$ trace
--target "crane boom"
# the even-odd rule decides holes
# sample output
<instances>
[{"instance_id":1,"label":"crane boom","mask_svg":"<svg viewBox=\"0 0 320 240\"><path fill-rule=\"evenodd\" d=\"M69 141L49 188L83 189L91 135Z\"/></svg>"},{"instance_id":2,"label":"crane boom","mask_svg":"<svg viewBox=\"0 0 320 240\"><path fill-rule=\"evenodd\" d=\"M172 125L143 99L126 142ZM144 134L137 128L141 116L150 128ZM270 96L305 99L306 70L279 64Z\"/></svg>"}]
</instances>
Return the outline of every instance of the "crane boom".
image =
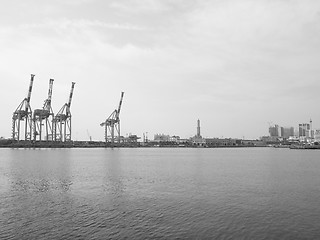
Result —
<instances>
[{"instance_id":1,"label":"crane boom","mask_svg":"<svg viewBox=\"0 0 320 240\"><path fill-rule=\"evenodd\" d=\"M54 79L50 79L49 81L49 85L48 98L49 104L51 104L52 94L53 83Z\"/></svg>"},{"instance_id":2,"label":"crane boom","mask_svg":"<svg viewBox=\"0 0 320 240\"><path fill-rule=\"evenodd\" d=\"M123 98L124 94L124 92L121 92L121 96L118 108L117 113L116 119L117 118L118 120L120 112Z\"/></svg>"},{"instance_id":3,"label":"crane boom","mask_svg":"<svg viewBox=\"0 0 320 240\"><path fill-rule=\"evenodd\" d=\"M35 75L33 74L31 74L31 78L29 87L28 94L26 101L27 103L25 107L25 111L28 112L29 109L31 96L33 84L34 78Z\"/></svg>"},{"instance_id":4,"label":"crane boom","mask_svg":"<svg viewBox=\"0 0 320 240\"><path fill-rule=\"evenodd\" d=\"M47 99L45 102L44 109L50 111L51 107L52 92L53 84L54 79L50 79L49 82L48 98Z\"/></svg>"},{"instance_id":5,"label":"crane boom","mask_svg":"<svg viewBox=\"0 0 320 240\"><path fill-rule=\"evenodd\" d=\"M75 82L72 82L71 91L70 90L69 100L67 104L67 113L69 113L72 99L73 95L73 93Z\"/></svg>"}]
</instances>

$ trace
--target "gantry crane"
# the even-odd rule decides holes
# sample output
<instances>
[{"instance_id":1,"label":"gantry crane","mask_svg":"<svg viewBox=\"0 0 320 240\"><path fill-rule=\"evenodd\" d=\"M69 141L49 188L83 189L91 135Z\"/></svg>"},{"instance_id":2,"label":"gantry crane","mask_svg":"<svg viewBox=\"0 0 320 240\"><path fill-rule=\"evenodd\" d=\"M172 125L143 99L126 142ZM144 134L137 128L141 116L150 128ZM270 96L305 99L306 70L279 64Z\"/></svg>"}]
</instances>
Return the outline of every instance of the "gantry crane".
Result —
<instances>
[{"instance_id":1,"label":"gantry crane","mask_svg":"<svg viewBox=\"0 0 320 240\"><path fill-rule=\"evenodd\" d=\"M43 126L46 134L45 139L46 141L51 140L53 140L53 132L52 123L54 115L53 111L52 110L51 103L52 95L53 79L49 79L49 85L48 98L45 100L44 105L42 109L35 109L33 115L33 128L34 132L33 136L35 141L37 140L41 141L42 139L42 134ZM45 120L44 124L43 120Z\"/></svg>"},{"instance_id":2,"label":"gantry crane","mask_svg":"<svg viewBox=\"0 0 320 240\"><path fill-rule=\"evenodd\" d=\"M30 104L30 102L32 90L34 78L35 74L31 74L31 78L28 93L27 98L23 99L23 100L19 105L15 111L14 111L12 119L12 139L20 141L21 124L21 120L25 122L24 135L24 140L31 140L32 136L32 112Z\"/></svg>"},{"instance_id":3,"label":"gantry crane","mask_svg":"<svg viewBox=\"0 0 320 240\"><path fill-rule=\"evenodd\" d=\"M57 141L63 141L61 142L71 141L71 113L70 109L73 93L75 82L72 82L72 84L68 102L63 105L63 106L55 116L54 115L53 122L53 128L54 140Z\"/></svg>"},{"instance_id":4,"label":"gantry crane","mask_svg":"<svg viewBox=\"0 0 320 240\"><path fill-rule=\"evenodd\" d=\"M118 109L115 109L111 114L105 121L100 124L100 126L105 126L105 139L106 143L110 142L113 144L115 141L115 131L116 131L118 135L117 142L120 143L120 118L119 118L122 102L124 94L124 92L121 92L121 96L119 104ZM108 130L110 133L110 139L108 136Z\"/></svg>"}]
</instances>

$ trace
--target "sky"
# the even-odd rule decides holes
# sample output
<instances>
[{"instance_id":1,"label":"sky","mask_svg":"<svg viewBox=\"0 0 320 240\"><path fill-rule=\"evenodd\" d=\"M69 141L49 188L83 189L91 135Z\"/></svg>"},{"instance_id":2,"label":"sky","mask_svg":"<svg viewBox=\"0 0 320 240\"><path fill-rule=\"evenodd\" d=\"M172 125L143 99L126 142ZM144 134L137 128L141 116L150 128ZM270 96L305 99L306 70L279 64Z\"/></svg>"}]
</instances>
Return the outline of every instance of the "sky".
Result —
<instances>
[{"instance_id":1,"label":"sky","mask_svg":"<svg viewBox=\"0 0 320 240\"><path fill-rule=\"evenodd\" d=\"M297 128L299 123L309 122L312 117L314 128L320 128L319 94L320 86L320 1L314 0L142 0L27 0L1 0L0 17L0 74L1 80L0 97L1 117L0 136L11 138L12 114L27 94L31 74L35 74L31 103L31 109L41 108L47 96L49 79L54 78L52 102L53 110L56 114L68 99L72 81L76 82L71 108L72 118L72 136L73 140L103 140L105 130L100 125L118 106L122 90L124 95L120 117L121 121L121 135L135 134L142 137L145 132L151 140L155 134L179 135L182 139L196 135L197 119L201 120L201 136L206 137L224 137L255 139L268 134L268 126L272 124Z\"/></svg>"}]
</instances>

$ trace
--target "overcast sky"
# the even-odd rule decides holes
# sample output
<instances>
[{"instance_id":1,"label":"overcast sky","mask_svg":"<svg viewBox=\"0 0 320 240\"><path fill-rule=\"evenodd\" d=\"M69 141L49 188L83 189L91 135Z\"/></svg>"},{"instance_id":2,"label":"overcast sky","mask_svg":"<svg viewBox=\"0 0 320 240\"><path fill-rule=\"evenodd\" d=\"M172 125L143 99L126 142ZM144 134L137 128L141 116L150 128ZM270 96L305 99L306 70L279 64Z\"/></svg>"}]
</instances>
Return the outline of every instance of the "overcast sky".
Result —
<instances>
[{"instance_id":1,"label":"overcast sky","mask_svg":"<svg viewBox=\"0 0 320 240\"><path fill-rule=\"evenodd\" d=\"M104 129L100 125L118 105L121 91L125 92L120 118L122 135L135 134L141 137L145 131L151 139L156 132L188 138L196 134L197 119L201 119L201 134L205 137L216 137L257 138L268 133L268 122L297 128L299 123L308 122L312 117L314 128L320 128L320 66L320 0L280 0L110 0L2 0L0 11L0 65L1 87L0 136L11 137L12 113L27 94L31 73L35 74L31 105L32 109L41 108L47 96L49 79L54 78L52 106L55 114L68 99L72 81L76 82L71 110L74 140L89 140L87 132L96 140L104 140Z\"/></svg>"}]
</instances>

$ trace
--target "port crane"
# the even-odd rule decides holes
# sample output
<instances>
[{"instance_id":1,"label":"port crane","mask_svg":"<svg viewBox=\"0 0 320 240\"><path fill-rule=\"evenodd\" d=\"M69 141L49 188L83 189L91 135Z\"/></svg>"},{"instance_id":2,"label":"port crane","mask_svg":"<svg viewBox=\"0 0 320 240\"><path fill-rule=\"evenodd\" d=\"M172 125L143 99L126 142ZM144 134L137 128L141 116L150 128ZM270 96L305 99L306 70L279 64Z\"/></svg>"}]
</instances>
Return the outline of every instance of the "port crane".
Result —
<instances>
[{"instance_id":1,"label":"port crane","mask_svg":"<svg viewBox=\"0 0 320 240\"><path fill-rule=\"evenodd\" d=\"M17 109L14 111L12 119L12 139L19 141L20 140L21 128L21 121L25 121L24 132L24 140L31 140L32 136L32 112L30 104L30 102L32 90L34 78L35 74L31 74L31 78L30 82L29 87L27 98L24 98L22 102L18 105Z\"/></svg>"},{"instance_id":2,"label":"port crane","mask_svg":"<svg viewBox=\"0 0 320 240\"><path fill-rule=\"evenodd\" d=\"M64 104L57 114L54 116L53 121L53 128L54 140L56 141L60 141L64 142L71 141L71 112L70 110L73 93L75 82L72 82L72 84L68 102Z\"/></svg>"},{"instance_id":3,"label":"port crane","mask_svg":"<svg viewBox=\"0 0 320 240\"><path fill-rule=\"evenodd\" d=\"M54 114L51 106L52 92L53 85L54 79L50 79L49 82L49 86L48 97L45 101L42 109L35 109L33 113L33 128L34 132L33 137L34 137L34 141L39 140L40 142L43 138L42 137L43 127L44 129L46 134L45 139L46 141L51 140L53 140L53 134L52 129L53 131L52 125ZM42 122L45 121L44 123Z\"/></svg>"},{"instance_id":4,"label":"port crane","mask_svg":"<svg viewBox=\"0 0 320 240\"><path fill-rule=\"evenodd\" d=\"M119 104L118 109L115 109L105 121L100 124L100 126L105 126L105 139L106 143L111 142L111 144L114 144L115 140L115 130L117 134L117 142L120 143L120 117L119 119L121 107L124 94L124 92L121 92L121 96ZM110 138L108 138L108 131L110 134Z\"/></svg>"}]
</instances>

